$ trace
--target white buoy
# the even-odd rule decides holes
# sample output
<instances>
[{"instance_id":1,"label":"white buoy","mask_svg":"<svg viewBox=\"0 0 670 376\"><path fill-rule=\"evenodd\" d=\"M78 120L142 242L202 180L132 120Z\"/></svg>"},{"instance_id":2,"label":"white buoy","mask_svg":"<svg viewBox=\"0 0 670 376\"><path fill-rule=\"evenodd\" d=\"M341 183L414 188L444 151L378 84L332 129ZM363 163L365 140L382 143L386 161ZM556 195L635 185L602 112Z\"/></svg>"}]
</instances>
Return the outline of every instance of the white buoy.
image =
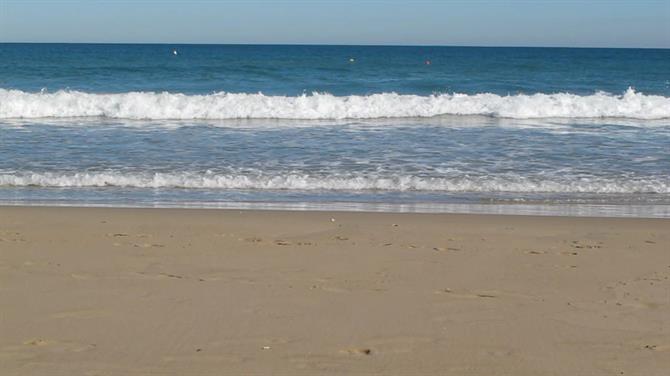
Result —
<instances>
[{"instance_id":1,"label":"white buoy","mask_svg":"<svg viewBox=\"0 0 670 376\"><path fill-rule=\"evenodd\" d=\"M173 55L178 55L178 51L175 49L173 49Z\"/></svg>"},{"instance_id":2,"label":"white buoy","mask_svg":"<svg viewBox=\"0 0 670 376\"><path fill-rule=\"evenodd\" d=\"M355 59L354 58L350 58L349 61L351 63L355 62Z\"/></svg>"}]
</instances>

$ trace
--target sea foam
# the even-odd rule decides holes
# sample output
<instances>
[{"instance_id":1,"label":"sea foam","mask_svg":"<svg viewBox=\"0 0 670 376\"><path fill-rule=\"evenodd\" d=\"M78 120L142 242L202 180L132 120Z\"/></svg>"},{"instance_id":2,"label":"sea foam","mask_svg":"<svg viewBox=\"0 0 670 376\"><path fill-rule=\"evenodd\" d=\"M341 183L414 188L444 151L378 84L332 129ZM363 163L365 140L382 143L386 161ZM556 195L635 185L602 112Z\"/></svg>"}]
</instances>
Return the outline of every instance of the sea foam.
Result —
<instances>
[{"instance_id":1,"label":"sea foam","mask_svg":"<svg viewBox=\"0 0 670 376\"><path fill-rule=\"evenodd\" d=\"M0 173L0 187L23 187L27 186L71 188L82 187L171 188L202 189L308 190L325 190L358 191L368 190L391 191L475 192L559 193L641 193L670 194L670 179L651 178L635 179L593 177L589 178L561 177L525 177L514 174L480 177L473 176L453 177L424 177L408 175L392 177L371 176L348 174L324 176L314 176L303 174L218 174L210 172L138 173L129 173L112 171L102 172L58 173L52 172L26 172Z\"/></svg>"},{"instance_id":2,"label":"sea foam","mask_svg":"<svg viewBox=\"0 0 670 376\"><path fill-rule=\"evenodd\" d=\"M528 119L539 118L623 118L653 120L670 118L670 97L642 94L629 89L620 96L602 92L589 95L580 95L565 93L527 95L523 94L502 96L488 93L470 95L464 94L438 94L426 96L385 93L367 95L336 96L325 93L295 96L270 96L260 93L254 94L221 92L205 95L188 95L179 93L133 92L113 94L100 94L66 90L34 93L17 90L0 89L0 118L52 118L97 117L124 119L186 120L193 119L217 120L222 119L357 119L431 117L443 115L479 115L504 118Z\"/></svg>"}]
</instances>

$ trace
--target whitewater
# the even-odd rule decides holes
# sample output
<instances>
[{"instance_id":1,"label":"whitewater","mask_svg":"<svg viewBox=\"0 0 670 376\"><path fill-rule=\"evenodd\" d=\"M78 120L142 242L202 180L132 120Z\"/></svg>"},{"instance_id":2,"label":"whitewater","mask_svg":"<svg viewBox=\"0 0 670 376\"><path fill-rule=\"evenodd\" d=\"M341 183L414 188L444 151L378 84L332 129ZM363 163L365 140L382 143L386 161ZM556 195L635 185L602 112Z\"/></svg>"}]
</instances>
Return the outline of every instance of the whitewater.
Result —
<instances>
[{"instance_id":1,"label":"whitewater","mask_svg":"<svg viewBox=\"0 0 670 376\"><path fill-rule=\"evenodd\" d=\"M546 93L498 95L490 93L463 94L404 95L391 92L378 94L337 96L326 93L315 93L296 96L274 96L262 94L217 92L210 94L189 95L180 93L162 92L92 93L72 90L29 92L11 89L0 89L0 119L76 118L83 117L142 120L212 120L235 119L302 119L307 120L401 118L424 118L445 115L475 115L516 119L565 118L622 118L646 120L670 119L670 97L644 94L630 88L621 95L599 92L589 95L580 95L568 93Z\"/></svg>"},{"instance_id":2,"label":"whitewater","mask_svg":"<svg viewBox=\"0 0 670 376\"><path fill-rule=\"evenodd\" d=\"M312 176L305 174L288 173L282 174L257 172L250 174L218 174L210 172L138 173L126 173L114 171L99 172L57 173L27 172L0 174L0 187L103 187L148 188L230 189L281 190L331 190L352 191L369 190L392 191L479 192L554 193L605 193L614 194L635 193L670 194L670 177L660 178L616 179L617 178L556 176L550 177L536 176L532 177L515 174L505 174L498 176L468 176L462 172L459 177L426 177L407 175L392 176L394 177L354 174L332 174L328 176Z\"/></svg>"}]
</instances>

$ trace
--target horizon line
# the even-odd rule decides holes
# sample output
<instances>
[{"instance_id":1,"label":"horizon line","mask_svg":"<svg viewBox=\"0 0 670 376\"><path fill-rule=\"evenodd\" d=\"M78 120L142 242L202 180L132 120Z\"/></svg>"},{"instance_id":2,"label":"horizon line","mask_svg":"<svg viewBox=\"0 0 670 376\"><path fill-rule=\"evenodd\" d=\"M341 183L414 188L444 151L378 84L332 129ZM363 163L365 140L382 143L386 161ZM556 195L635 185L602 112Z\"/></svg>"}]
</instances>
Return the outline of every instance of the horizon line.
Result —
<instances>
[{"instance_id":1,"label":"horizon line","mask_svg":"<svg viewBox=\"0 0 670 376\"><path fill-rule=\"evenodd\" d=\"M345 47L450 47L473 48L532 48L581 49L643 49L666 50L670 49L670 47L631 47L592 46L575 46L553 45L544 46L540 45L480 45L458 44L395 44L391 43L387 44L372 43L368 44L364 43L360 44L322 43L243 43L239 42L221 43L195 42L46 42L24 41L20 42L14 41L0 41L0 44L71 44L76 45L80 44L119 45L166 45L170 46L179 45L199 45L222 46L322 46Z\"/></svg>"}]
</instances>

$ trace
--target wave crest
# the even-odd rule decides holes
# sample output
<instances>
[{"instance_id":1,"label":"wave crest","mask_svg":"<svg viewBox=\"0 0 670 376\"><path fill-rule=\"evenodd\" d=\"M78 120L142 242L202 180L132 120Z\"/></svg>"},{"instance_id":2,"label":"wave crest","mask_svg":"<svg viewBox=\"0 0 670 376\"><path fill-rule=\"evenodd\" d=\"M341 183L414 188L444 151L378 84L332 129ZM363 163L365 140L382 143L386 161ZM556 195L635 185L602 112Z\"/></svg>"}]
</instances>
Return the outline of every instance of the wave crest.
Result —
<instances>
[{"instance_id":1,"label":"wave crest","mask_svg":"<svg viewBox=\"0 0 670 376\"><path fill-rule=\"evenodd\" d=\"M670 118L670 97L639 93L630 88L623 95L617 95L601 92L584 96L567 93L499 96L495 94L485 93L472 95L462 94L439 94L426 96L385 93L368 95L336 96L325 93L296 96L268 96L261 93L255 94L221 92L205 95L188 95L179 93L133 92L113 94L100 94L63 90L52 93L43 92L33 93L16 90L0 89L0 118L52 118L97 117L126 119L167 120L186 120L193 119L212 120L235 119L303 119L307 120L430 117L445 115L479 115L506 118L528 119L537 118L624 118L654 120Z\"/></svg>"},{"instance_id":2,"label":"wave crest","mask_svg":"<svg viewBox=\"0 0 670 376\"><path fill-rule=\"evenodd\" d=\"M67 188L88 187L166 188L207 189L305 190L329 190L352 191L374 190L389 191L477 192L488 193L502 192L523 193L643 193L670 194L670 180L648 178L644 179L610 179L597 177L587 178L533 178L511 175L488 177L458 177L448 178L411 176L383 177L349 175L321 177L300 174L268 175L263 174L247 175L186 172L176 173L145 173L95 172L79 173L24 172L18 173L0 174L0 187L21 187L30 186Z\"/></svg>"}]
</instances>

